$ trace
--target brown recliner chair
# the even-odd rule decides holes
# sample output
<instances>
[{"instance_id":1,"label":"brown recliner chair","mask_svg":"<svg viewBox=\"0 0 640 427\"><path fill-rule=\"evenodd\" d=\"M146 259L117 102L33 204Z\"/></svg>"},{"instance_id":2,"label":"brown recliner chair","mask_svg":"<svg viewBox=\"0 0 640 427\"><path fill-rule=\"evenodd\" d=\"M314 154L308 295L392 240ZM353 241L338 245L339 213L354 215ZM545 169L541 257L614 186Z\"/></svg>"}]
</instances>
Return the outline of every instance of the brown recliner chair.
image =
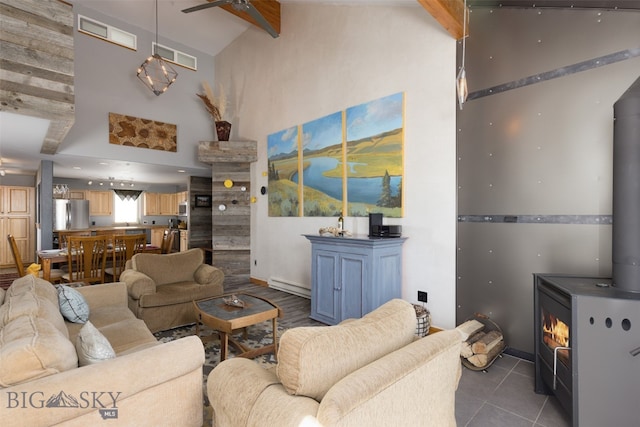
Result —
<instances>
[{"instance_id":1,"label":"brown recliner chair","mask_svg":"<svg viewBox=\"0 0 640 427\"><path fill-rule=\"evenodd\" d=\"M143 320L152 332L161 331L196 322L193 301L222 295L224 291L223 285L224 275L220 269L203 263L203 253L198 247L186 251L167 254L138 253L127 262L127 266L120 276L120 280L127 283L129 307L139 319Z\"/></svg>"}]
</instances>

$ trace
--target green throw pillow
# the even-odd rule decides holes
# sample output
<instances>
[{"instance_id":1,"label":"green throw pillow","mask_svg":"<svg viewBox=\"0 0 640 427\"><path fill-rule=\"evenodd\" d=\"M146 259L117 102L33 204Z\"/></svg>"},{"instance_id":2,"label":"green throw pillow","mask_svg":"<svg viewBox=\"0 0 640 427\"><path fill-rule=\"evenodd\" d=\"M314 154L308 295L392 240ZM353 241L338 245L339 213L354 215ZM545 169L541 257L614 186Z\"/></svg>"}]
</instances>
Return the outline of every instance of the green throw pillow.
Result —
<instances>
[{"instance_id":1,"label":"green throw pillow","mask_svg":"<svg viewBox=\"0 0 640 427\"><path fill-rule=\"evenodd\" d=\"M64 285L57 285L59 305L61 313L66 320L75 323L86 323L89 317L89 307L85 299L81 293L71 287Z\"/></svg>"}]
</instances>

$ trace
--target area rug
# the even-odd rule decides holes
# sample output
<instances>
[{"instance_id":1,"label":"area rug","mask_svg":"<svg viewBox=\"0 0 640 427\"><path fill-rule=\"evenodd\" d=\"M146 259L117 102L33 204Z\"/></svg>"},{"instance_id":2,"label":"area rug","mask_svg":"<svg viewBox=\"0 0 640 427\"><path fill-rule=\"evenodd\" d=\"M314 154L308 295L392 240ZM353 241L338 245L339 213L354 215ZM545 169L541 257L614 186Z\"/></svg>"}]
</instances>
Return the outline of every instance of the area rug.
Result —
<instances>
[{"instance_id":1,"label":"area rug","mask_svg":"<svg viewBox=\"0 0 640 427\"><path fill-rule=\"evenodd\" d=\"M16 273L3 273L5 274L0 274L0 288L6 289L12 284L15 279L19 278L19 275Z\"/></svg>"},{"instance_id":2,"label":"area rug","mask_svg":"<svg viewBox=\"0 0 640 427\"><path fill-rule=\"evenodd\" d=\"M203 372L204 426L212 426L211 420L212 414L207 395L206 386L208 374L220 363L220 344L219 340L212 340L204 343L205 355L205 360L203 368ZM267 321L256 325L251 326L247 328L247 340L244 339L241 332L234 336L238 341L247 347L252 348L258 348L272 343L273 338L271 321ZM154 336L161 342L168 342L188 336L195 335L195 324L154 333ZM271 352L253 359L257 363L264 366L267 369L276 366L277 362L275 357ZM231 358L236 357L238 353L234 346L230 345L228 351L227 358ZM207 327L200 327L201 336L205 336L213 332ZM278 338L286 330L278 325Z\"/></svg>"}]
</instances>

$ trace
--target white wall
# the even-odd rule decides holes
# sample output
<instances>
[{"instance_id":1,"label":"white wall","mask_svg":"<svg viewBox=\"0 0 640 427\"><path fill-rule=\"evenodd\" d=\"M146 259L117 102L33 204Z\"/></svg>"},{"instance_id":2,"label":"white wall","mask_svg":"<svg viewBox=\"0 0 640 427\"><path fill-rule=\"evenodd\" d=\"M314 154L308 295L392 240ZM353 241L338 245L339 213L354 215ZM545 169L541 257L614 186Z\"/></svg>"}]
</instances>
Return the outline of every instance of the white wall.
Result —
<instances>
[{"instance_id":1,"label":"white wall","mask_svg":"<svg viewBox=\"0 0 640 427\"><path fill-rule=\"evenodd\" d=\"M196 93L202 92L201 81L213 82L213 57L204 53L164 38L159 34L158 42L197 57L198 71L175 66L179 76L166 93L156 96L140 82L136 75L137 68L151 53L151 45L155 38L154 34L104 15L81 5L74 5L76 28L78 14L88 17L136 35L138 51L134 51L75 31L75 95L76 117L74 125L59 148L59 153L106 159L128 159L132 161L157 165L177 165L207 169L208 166L197 161L197 148L199 141L208 141L214 139L214 126L201 101L196 97ZM168 152L109 144L108 117L109 112L149 119L177 125L178 140L176 152Z\"/></svg>"},{"instance_id":2,"label":"white wall","mask_svg":"<svg viewBox=\"0 0 640 427\"><path fill-rule=\"evenodd\" d=\"M252 208L252 258L251 276L263 280L280 279L310 288L310 243L301 235L317 233L320 227L334 225L334 218L277 218L268 216L267 197L259 194L259 187L268 186L266 141L267 135L361 103L399 92L406 92L404 218L384 220L389 224L401 224L407 240L404 246L403 299L416 302L417 290L427 290L434 324L443 327L453 327L455 320L455 255L456 205L455 102L456 42L421 6L350 6L282 4L282 34L277 40L257 29L250 29L214 58L216 81L224 85L236 110L231 137L258 140L258 162L252 166L252 194L259 198ZM367 234L368 218L345 218L345 228L360 234Z\"/></svg>"}]
</instances>

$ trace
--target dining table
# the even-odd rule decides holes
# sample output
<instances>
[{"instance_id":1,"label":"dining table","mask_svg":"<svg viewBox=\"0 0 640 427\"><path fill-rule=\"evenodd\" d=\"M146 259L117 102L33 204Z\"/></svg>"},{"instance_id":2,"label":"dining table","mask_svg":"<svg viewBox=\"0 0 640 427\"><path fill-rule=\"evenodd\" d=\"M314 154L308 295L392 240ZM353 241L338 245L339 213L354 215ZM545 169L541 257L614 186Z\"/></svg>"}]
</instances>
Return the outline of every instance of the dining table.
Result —
<instances>
[{"instance_id":1,"label":"dining table","mask_svg":"<svg viewBox=\"0 0 640 427\"><path fill-rule=\"evenodd\" d=\"M43 275L43 279L49 281L51 272L52 264L61 263L66 263L68 259L67 251L63 249L53 249L49 250L44 250L36 251ZM143 249L139 252L152 253L160 253L160 248L150 246Z\"/></svg>"},{"instance_id":2,"label":"dining table","mask_svg":"<svg viewBox=\"0 0 640 427\"><path fill-rule=\"evenodd\" d=\"M60 263L67 262L68 257L66 251L57 249L51 250L43 250L37 251L37 254L43 275L44 280L50 281L51 265L56 263Z\"/></svg>"}]
</instances>

